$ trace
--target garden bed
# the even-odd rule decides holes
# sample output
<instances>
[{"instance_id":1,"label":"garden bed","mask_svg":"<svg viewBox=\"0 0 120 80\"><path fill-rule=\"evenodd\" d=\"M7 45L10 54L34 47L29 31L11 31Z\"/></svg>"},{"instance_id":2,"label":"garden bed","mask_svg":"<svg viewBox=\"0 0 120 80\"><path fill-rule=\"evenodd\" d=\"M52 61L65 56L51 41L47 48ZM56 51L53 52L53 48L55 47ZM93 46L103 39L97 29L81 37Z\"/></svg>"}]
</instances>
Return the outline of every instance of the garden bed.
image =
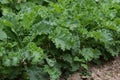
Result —
<instances>
[{"instance_id":1,"label":"garden bed","mask_svg":"<svg viewBox=\"0 0 120 80\"><path fill-rule=\"evenodd\" d=\"M91 69L90 67L91 75L90 77L84 76L80 76L79 73L72 74L69 78L68 80L120 80L120 57L116 57L115 59L109 62L106 62L102 65L98 66L92 65Z\"/></svg>"}]
</instances>

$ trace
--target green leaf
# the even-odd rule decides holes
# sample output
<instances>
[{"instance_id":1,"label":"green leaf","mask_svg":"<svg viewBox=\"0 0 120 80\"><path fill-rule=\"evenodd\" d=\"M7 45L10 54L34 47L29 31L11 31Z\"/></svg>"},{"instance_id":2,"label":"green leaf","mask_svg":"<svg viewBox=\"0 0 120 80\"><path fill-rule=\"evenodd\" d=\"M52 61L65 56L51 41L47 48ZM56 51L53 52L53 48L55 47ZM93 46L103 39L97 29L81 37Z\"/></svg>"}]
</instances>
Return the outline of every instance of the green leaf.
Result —
<instances>
[{"instance_id":1,"label":"green leaf","mask_svg":"<svg viewBox=\"0 0 120 80\"><path fill-rule=\"evenodd\" d=\"M46 60L49 66L51 67L55 66L56 62L56 61L57 60L53 59L46 58Z\"/></svg>"},{"instance_id":2,"label":"green leaf","mask_svg":"<svg viewBox=\"0 0 120 80\"><path fill-rule=\"evenodd\" d=\"M41 61L41 59L42 61L45 56L45 54L44 54L42 49L40 47L36 47L38 46L34 43L32 42L28 44L28 49L31 53L32 61L33 64L35 64Z\"/></svg>"},{"instance_id":3,"label":"green leaf","mask_svg":"<svg viewBox=\"0 0 120 80\"><path fill-rule=\"evenodd\" d=\"M6 59L3 61L3 65L8 67L11 66L11 60L10 59Z\"/></svg>"},{"instance_id":4,"label":"green leaf","mask_svg":"<svg viewBox=\"0 0 120 80\"><path fill-rule=\"evenodd\" d=\"M88 70L88 68L87 64L81 64L81 65L84 69Z\"/></svg>"},{"instance_id":5,"label":"green leaf","mask_svg":"<svg viewBox=\"0 0 120 80\"><path fill-rule=\"evenodd\" d=\"M3 7L1 8L2 10L2 14L5 16L11 14L9 13L13 13L11 8L7 7Z\"/></svg>"},{"instance_id":6,"label":"green leaf","mask_svg":"<svg viewBox=\"0 0 120 80\"><path fill-rule=\"evenodd\" d=\"M113 40L112 35L108 30L96 30L98 31L93 31L91 32L91 36L95 38L95 40L100 40L101 42L105 42L105 43Z\"/></svg>"},{"instance_id":7,"label":"green leaf","mask_svg":"<svg viewBox=\"0 0 120 80\"><path fill-rule=\"evenodd\" d=\"M55 23L45 21L41 21L33 25L31 30L31 34L34 32L40 35L42 34L46 34L51 33L52 29L55 24Z\"/></svg>"},{"instance_id":8,"label":"green leaf","mask_svg":"<svg viewBox=\"0 0 120 80\"><path fill-rule=\"evenodd\" d=\"M63 57L63 60L68 62L71 63L73 62L73 59L71 55L69 54L65 54L61 57Z\"/></svg>"},{"instance_id":9,"label":"green leaf","mask_svg":"<svg viewBox=\"0 0 120 80\"><path fill-rule=\"evenodd\" d=\"M26 69L28 77L30 80L38 80L42 79L43 80L47 80L47 76L45 72L44 72L42 68L33 66L32 66L28 68L26 68Z\"/></svg>"},{"instance_id":10,"label":"green leaf","mask_svg":"<svg viewBox=\"0 0 120 80\"><path fill-rule=\"evenodd\" d=\"M90 48L83 48L82 51L81 49L79 53L84 57L86 61L91 61L93 59L98 59L101 54L99 50Z\"/></svg>"},{"instance_id":11,"label":"green leaf","mask_svg":"<svg viewBox=\"0 0 120 80\"><path fill-rule=\"evenodd\" d=\"M0 3L4 4L8 4L9 2L9 0L0 0Z\"/></svg>"},{"instance_id":12,"label":"green leaf","mask_svg":"<svg viewBox=\"0 0 120 80\"><path fill-rule=\"evenodd\" d=\"M49 72L48 73L50 76L50 80L58 80L61 74L61 72L59 71L60 70L54 67L50 67L46 65L44 68L45 72Z\"/></svg>"},{"instance_id":13,"label":"green leaf","mask_svg":"<svg viewBox=\"0 0 120 80\"><path fill-rule=\"evenodd\" d=\"M4 31L3 32L1 28L0 30L0 40L1 40L7 39L7 35Z\"/></svg>"},{"instance_id":14,"label":"green leaf","mask_svg":"<svg viewBox=\"0 0 120 80\"><path fill-rule=\"evenodd\" d=\"M72 35L69 31L69 30L61 27L57 27L54 31L54 32L51 33L49 37L51 40L52 38L53 44L54 42L57 48L61 48L63 50L67 49L70 50L74 45L74 40Z\"/></svg>"},{"instance_id":15,"label":"green leaf","mask_svg":"<svg viewBox=\"0 0 120 80\"><path fill-rule=\"evenodd\" d=\"M19 61L18 57L13 57L11 62L12 62L13 67L14 66L17 66Z\"/></svg>"},{"instance_id":16,"label":"green leaf","mask_svg":"<svg viewBox=\"0 0 120 80\"><path fill-rule=\"evenodd\" d=\"M83 59L78 58L80 57L75 56L74 61L77 62L84 63L87 62Z\"/></svg>"},{"instance_id":17,"label":"green leaf","mask_svg":"<svg viewBox=\"0 0 120 80\"><path fill-rule=\"evenodd\" d=\"M71 70L69 71L74 71L74 72L78 70L79 70L80 66L80 64L78 63L73 62L71 65Z\"/></svg>"},{"instance_id":18,"label":"green leaf","mask_svg":"<svg viewBox=\"0 0 120 80\"><path fill-rule=\"evenodd\" d=\"M32 25L34 21L37 16L37 12L39 11L40 7L39 6L35 6L32 10L31 8L27 10L27 12L23 14L22 20L24 20L22 22L23 26L25 29L29 29Z\"/></svg>"}]
</instances>

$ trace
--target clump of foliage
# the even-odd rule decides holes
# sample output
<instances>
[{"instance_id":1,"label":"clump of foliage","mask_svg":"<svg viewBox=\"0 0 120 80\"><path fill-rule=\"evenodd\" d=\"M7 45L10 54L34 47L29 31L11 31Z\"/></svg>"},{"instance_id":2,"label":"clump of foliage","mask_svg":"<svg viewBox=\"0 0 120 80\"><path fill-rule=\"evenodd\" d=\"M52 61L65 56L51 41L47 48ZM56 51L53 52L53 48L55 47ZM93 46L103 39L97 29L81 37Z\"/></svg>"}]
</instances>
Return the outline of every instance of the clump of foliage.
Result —
<instances>
[{"instance_id":1,"label":"clump of foliage","mask_svg":"<svg viewBox=\"0 0 120 80\"><path fill-rule=\"evenodd\" d=\"M96 61L101 58L106 60L113 56L117 56L120 51L120 0L0 0L0 80L47 80L48 76L50 77L50 80L59 80L61 73L67 74L68 72L72 72L77 71L81 67L87 69L87 63L91 61Z\"/></svg>"}]
</instances>

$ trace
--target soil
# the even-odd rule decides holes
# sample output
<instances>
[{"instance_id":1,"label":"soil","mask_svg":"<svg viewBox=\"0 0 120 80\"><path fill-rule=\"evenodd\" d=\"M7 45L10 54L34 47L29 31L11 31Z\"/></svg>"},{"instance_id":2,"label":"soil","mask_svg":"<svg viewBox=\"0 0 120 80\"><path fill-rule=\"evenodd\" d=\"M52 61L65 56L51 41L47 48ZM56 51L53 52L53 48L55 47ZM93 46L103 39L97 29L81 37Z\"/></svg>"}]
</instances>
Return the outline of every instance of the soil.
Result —
<instances>
[{"instance_id":1,"label":"soil","mask_svg":"<svg viewBox=\"0 0 120 80\"><path fill-rule=\"evenodd\" d=\"M68 79L69 80L120 80L120 57L116 57L114 60L107 62L106 62L103 64L99 66L93 65L90 67L91 75L92 76L81 76L80 73L75 73L71 75Z\"/></svg>"}]
</instances>

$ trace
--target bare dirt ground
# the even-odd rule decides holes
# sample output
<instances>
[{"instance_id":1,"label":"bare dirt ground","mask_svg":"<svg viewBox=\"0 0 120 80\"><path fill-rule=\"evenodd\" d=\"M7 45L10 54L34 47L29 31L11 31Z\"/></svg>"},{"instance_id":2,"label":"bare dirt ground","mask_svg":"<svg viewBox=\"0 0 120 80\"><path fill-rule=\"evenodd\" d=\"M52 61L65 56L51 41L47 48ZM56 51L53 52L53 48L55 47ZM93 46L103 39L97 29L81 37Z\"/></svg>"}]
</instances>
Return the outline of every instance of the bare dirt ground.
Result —
<instances>
[{"instance_id":1,"label":"bare dirt ground","mask_svg":"<svg viewBox=\"0 0 120 80\"><path fill-rule=\"evenodd\" d=\"M102 65L98 66L94 66L94 64L91 68L90 66L91 76L88 77L82 76L81 77L79 73L72 74L68 79L69 80L120 80L120 57L116 57L115 59L109 62L106 62Z\"/></svg>"}]
</instances>

